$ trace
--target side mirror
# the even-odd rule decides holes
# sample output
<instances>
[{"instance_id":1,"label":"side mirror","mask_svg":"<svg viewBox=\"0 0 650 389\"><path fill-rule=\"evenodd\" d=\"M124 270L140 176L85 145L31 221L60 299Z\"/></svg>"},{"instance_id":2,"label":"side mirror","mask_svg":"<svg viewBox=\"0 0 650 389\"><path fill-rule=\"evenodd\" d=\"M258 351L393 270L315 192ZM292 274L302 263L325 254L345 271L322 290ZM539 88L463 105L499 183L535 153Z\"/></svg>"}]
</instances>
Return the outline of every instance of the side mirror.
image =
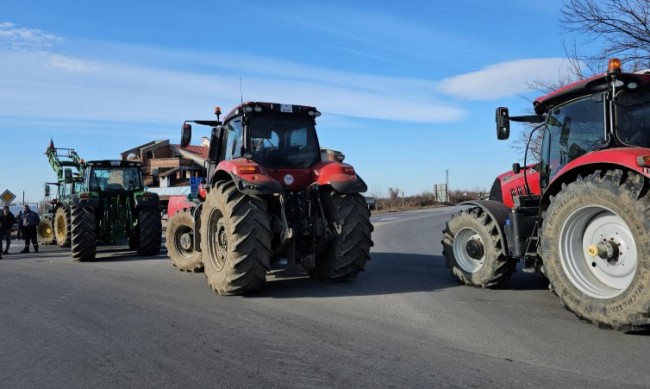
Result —
<instances>
[{"instance_id":1,"label":"side mirror","mask_svg":"<svg viewBox=\"0 0 650 389\"><path fill-rule=\"evenodd\" d=\"M65 170L64 168L64 179L66 183L71 183L73 179L72 176L72 171L70 168L66 168Z\"/></svg>"},{"instance_id":2,"label":"side mirror","mask_svg":"<svg viewBox=\"0 0 650 389\"><path fill-rule=\"evenodd\" d=\"M191 140L191 134L192 128L190 124L186 123L184 123L182 127L181 134L181 142L180 144L182 148L186 147L190 144Z\"/></svg>"},{"instance_id":3,"label":"side mirror","mask_svg":"<svg viewBox=\"0 0 650 389\"><path fill-rule=\"evenodd\" d=\"M518 174L521 170L521 167L519 163L515 162L512 166L512 170L514 174Z\"/></svg>"},{"instance_id":4,"label":"side mirror","mask_svg":"<svg viewBox=\"0 0 650 389\"><path fill-rule=\"evenodd\" d=\"M501 140L505 140L509 138L510 128L510 120L509 115L508 108L504 107L499 107L496 111L497 135L497 139Z\"/></svg>"}]
</instances>

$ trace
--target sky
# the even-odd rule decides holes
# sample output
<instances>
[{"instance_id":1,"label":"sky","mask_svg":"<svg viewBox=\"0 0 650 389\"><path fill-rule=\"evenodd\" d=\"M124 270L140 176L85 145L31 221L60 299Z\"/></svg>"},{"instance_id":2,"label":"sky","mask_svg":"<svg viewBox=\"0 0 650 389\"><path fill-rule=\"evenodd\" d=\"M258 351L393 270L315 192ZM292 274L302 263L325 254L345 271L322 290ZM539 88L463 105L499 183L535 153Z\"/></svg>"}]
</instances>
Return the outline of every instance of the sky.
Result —
<instances>
[{"instance_id":1,"label":"sky","mask_svg":"<svg viewBox=\"0 0 650 389\"><path fill-rule=\"evenodd\" d=\"M407 196L432 191L434 185L448 182L451 190L488 191L495 177L523 159L508 141L496 140L495 108L506 105L513 115L530 113L531 101L540 95L529 86L536 81L552 81L561 78L568 66L563 41L572 38L559 27L561 0L437 1L338 0L320 1L150 0L72 1L3 0L0 9L0 192L7 189L29 203L43 198L43 184L56 178L44 154L51 138L57 147L73 148L85 159L120 159L120 153L153 140L180 141L180 125L187 119L212 119L215 105L227 112L241 101L264 101L315 106L322 114L316 123L321 147L339 150L369 186L368 195L386 197L390 188L397 188ZM209 133L195 127L193 144ZM513 124L513 133L522 130Z\"/></svg>"}]
</instances>

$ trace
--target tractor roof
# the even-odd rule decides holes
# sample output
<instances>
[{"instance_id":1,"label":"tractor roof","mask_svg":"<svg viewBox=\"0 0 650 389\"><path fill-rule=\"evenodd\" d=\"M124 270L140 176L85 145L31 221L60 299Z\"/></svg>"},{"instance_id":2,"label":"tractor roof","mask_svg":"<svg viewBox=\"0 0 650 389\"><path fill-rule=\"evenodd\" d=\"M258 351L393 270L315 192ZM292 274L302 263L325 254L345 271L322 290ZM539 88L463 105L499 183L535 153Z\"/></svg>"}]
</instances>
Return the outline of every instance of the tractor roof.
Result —
<instances>
[{"instance_id":1,"label":"tractor roof","mask_svg":"<svg viewBox=\"0 0 650 389\"><path fill-rule=\"evenodd\" d=\"M141 162L122 160L96 160L92 161L87 161L87 165L93 167L141 167L142 163Z\"/></svg>"},{"instance_id":2,"label":"tractor roof","mask_svg":"<svg viewBox=\"0 0 650 389\"><path fill-rule=\"evenodd\" d=\"M637 87L646 88L650 87L650 74L632 73L624 73L610 74L605 73L572 83L563 87L544 96L537 98L534 102L535 112L540 115L548 111L558 104L571 100L578 97L604 91L609 88L610 82L614 76L619 80L623 81L626 86L631 81L637 82Z\"/></svg>"},{"instance_id":3,"label":"tractor roof","mask_svg":"<svg viewBox=\"0 0 650 389\"><path fill-rule=\"evenodd\" d=\"M264 102L245 102L234 107L225 117L224 122L228 121L233 117L238 116L245 112L274 112L286 114L301 115L315 117L320 115L320 114L315 107L309 106Z\"/></svg>"}]
</instances>

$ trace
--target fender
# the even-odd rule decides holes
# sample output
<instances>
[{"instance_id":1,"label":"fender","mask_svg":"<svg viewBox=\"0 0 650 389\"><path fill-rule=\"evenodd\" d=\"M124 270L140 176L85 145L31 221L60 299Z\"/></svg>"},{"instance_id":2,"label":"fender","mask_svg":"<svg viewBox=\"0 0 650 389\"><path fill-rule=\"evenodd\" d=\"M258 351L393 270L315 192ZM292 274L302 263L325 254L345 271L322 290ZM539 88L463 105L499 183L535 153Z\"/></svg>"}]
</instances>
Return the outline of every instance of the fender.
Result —
<instances>
[{"instance_id":1,"label":"fender","mask_svg":"<svg viewBox=\"0 0 650 389\"><path fill-rule=\"evenodd\" d=\"M95 208L99 206L99 199L96 193L90 192L80 192L82 193L72 195L72 204L76 207L91 207Z\"/></svg>"},{"instance_id":2,"label":"fender","mask_svg":"<svg viewBox=\"0 0 650 389\"><path fill-rule=\"evenodd\" d=\"M511 210L504 204L500 202L492 200L476 200L472 201L468 201L462 202L456 205L470 205L481 208L485 212L494 220L495 220L500 241L506 255L510 255L510 251L507 242L506 235L504 229L505 221L508 217Z\"/></svg>"},{"instance_id":3,"label":"fender","mask_svg":"<svg viewBox=\"0 0 650 389\"><path fill-rule=\"evenodd\" d=\"M550 196L555 194L560 190L563 183L573 182L578 175L590 174L598 170L607 170L616 169L631 170L649 179L650 179L650 166L643 166L638 161L644 157L650 157L650 149L646 148L634 148L627 147L623 148L615 148L591 152L577 158L570 162L556 173L542 195L541 202L543 206L548 204L550 200Z\"/></svg>"},{"instance_id":4,"label":"fender","mask_svg":"<svg viewBox=\"0 0 650 389\"><path fill-rule=\"evenodd\" d=\"M134 197L135 197L135 208L138 209L146 207L159 207L160 202L158 193L148 192L142 192L140 193L136 193Z\"/></svg>"},{"instance_id":5,"label":"fender","mask_svg":"<svg viewBox=\"0 0 650 389\"><path fill-rule=\"evenodd\" d=\"M345 163L330 161L326 162L321 162L314 166L314 182L320 186L329 185L338 192L343 193L359 193L367 191L367 186L363 179L357 175L354 169L351 165Z\"/></svg>"},{"instance_id":6,"label":"fender","mask_svg":"<svg viewBox=\"0 0 650 389\"><path fill-rule=\"evenodd\" d=\"M224 176L224 172L231 177L239 191L251 195L259 195L281 193L285 193L282 185L268 173L267 169L252 160L248 160L244 158L239 158L232 160L227 160L220 162L215 170L214 177ZM216 179L210 182L216 182Z\"/></svg>"}]
</instances>

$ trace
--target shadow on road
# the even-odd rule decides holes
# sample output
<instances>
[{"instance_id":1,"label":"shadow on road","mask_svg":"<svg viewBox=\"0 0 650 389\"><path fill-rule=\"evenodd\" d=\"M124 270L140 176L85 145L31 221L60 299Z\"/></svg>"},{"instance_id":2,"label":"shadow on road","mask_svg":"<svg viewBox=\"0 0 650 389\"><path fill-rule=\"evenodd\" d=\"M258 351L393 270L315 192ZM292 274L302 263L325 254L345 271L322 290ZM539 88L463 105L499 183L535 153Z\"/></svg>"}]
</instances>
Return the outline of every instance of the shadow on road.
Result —
<instances>
[{"instance_id":1,"label":"shadow on road","mask_svg":"<svg viewBox=\"0 0 650 389\"><path fill-rule=\"evenodd\" d=\"M407 254L399 253L371 253L371 260L366 265L366 271L360 273L356 279L348 282L332 283L324 283L311 279L301 268L290 270L276 270L269 273L267 277L267 284L260 292L245 296L249 298L264 297L283 298L309 297L314 298L325 297L386 295L415 292L427 292L462 286L450 273L444 264L444 259L438 255ZM548 282L545 277L538 274L530 274L519 271L499 289L506 290L540 290L548 288Z\"/></svg>"},{"instance_id":2,"label":"shadow on road","mask_svg":"<svg viewBox=\"0 0 650 389\"><path fill-rule=\"evenodd\" d=\"M304 271L283 271L271 272L267 278L267 285L260 292L246 296L250 298L262 297L285 298L308 297L328 297L382 295L439 290L459 285L446 274L439 274L436 263L441 261L440 256L428 255L389 253L371 253L371 260L366 265L366 271L360 273L354 281L335 283L324 283L311 279Z\"/></svg>"},{"instance_id":3,"label":"shadow on road","mask_svg":"<svg viewBox=\"0 0 650 389\"><path fill-rule=\"evenodd\" d=\"M130 250L127 245L116 245L106 246L98 245L96 248L96 256L94 261L89 261L90 263L97 262L115 262L132 261L153 260L168 259L167 254L166 247L163 245L159 254L152 256L138 256L135 250ZM13 260L26 259L36 259L36 261L66 260L73 261L70 248L64 248L54 245L41 245L41 249L39 253L34 253L33 250L29 253L22 254L17 252L4 256L3 259Z\"/></svg>"},{"instance_id":4,"label":"shadow on road","mask_svg":"<svg viewBox=\"0 0 650 389\"><path fill-rule=\"evenodd\" d=\"M135 250L129 250L127 246L122 247L120 246L108 246L106 247L98 246L95 262L113 262L136 261L156 260L167 259L167 252L164 244L159 254L152 256L138 256Z\"/></svg>"}]
</instances>

